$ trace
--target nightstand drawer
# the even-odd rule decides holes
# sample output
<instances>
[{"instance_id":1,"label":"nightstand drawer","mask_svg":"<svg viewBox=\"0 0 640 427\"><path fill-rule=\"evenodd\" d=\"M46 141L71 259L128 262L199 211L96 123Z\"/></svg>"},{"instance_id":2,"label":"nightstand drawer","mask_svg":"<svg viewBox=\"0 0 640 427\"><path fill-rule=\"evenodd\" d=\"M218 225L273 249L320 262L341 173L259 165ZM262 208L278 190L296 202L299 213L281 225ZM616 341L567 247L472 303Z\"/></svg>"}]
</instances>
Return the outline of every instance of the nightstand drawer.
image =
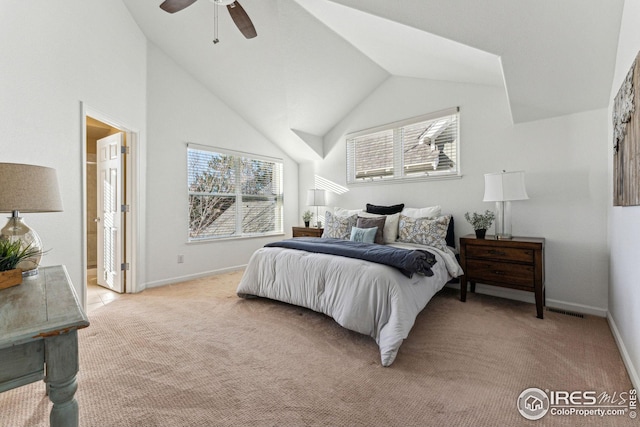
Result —
<instances>
[{"instance_id":1,"label":"nightstand drawer","mask_svg":"<svg viewBox=\"0 0 640 427\"><path fill-rule=\"evenodd\" d=\"M471 281L477 281L483 283L501 283L534 289L535 269L533 265L512 264L488 261L468 259L466 264L468 273L466 278Z\"/></svg>"},{"instance_id":2,"label":"nightstand drawer","mask_svg":"<svg viewBox=\"0 0 640 427\"><path fill-rule=\"evenodd\" d=\"M292 233L293 237L322 237L324 229L322 228L300 227L292 227Z\"/></svg>"},{"instance_id":3,"label":"nightstand drawer","mask_svg":"<svg viewBox=\"0 0 640 427\"><path fill-rule=\"evenodd\" d=\"M296 237L318 237L318 232L316 231L309 231L301 230L303 231L299 231L296 233Z\"/></svg>"},{"instance_id":4,"label":"nightstand drawer","mask_svg":"<svg viewBox=\"0 0 640 427\"><path fill-rule=\"evenodd\" d=\"M470 245L466 247L467 253L467 257L472 258L503 260L515 262L521 262L532 263L534 259L534 251L530 249L503 247L496 247L480 245Z\"/></svg>"}]
</instances>

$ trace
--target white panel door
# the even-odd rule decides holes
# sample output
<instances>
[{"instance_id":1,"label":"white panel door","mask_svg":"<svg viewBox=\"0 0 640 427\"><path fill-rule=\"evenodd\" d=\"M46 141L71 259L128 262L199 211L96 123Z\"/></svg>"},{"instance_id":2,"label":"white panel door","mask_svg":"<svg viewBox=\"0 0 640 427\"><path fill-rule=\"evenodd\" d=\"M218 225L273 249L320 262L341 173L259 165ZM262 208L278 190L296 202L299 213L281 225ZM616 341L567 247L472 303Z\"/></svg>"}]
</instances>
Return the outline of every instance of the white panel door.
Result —
<instances>
[{"instance_id":1,"label":"white panel door","mask_svg":"<svg viewBox=\"0 0 640 427\"><path fill-rule=\"evenodd\" d=\"M97 172L98 176L97 203L98 221L97 266L97 280L98 284L119 293L124 292L121 267L122 259L122 214L121 210L122 200L122 175L121 148L123 144L123 133L118 133L104 138L97 141Z\"/></svg>"}]
</instances>

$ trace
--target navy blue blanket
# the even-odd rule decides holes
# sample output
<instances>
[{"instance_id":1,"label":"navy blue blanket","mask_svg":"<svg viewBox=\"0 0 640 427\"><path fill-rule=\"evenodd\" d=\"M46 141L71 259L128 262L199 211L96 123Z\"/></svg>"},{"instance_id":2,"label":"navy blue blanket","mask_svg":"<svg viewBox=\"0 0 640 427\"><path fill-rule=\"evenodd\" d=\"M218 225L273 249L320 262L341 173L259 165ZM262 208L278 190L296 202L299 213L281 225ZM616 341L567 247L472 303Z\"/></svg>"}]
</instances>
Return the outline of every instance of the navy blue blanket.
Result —
<instances>
[{"instance_id":1,"label":"navy blue blanket","mask_svg":"<svg viewBox=\"0 0 640 427\"><path fill-rule=\"evenodd\" d=\"M267 244L265 247L279 247L302 250L309 252L328 254L359 259L395 267L406 276L411 278L415 272L427 276L433 276L431 268L436 262L435 255L425 250L411 250L376 244L372 244L339 239L303 237L301 238L289 239Z\"/></svg>"}]
</instances>

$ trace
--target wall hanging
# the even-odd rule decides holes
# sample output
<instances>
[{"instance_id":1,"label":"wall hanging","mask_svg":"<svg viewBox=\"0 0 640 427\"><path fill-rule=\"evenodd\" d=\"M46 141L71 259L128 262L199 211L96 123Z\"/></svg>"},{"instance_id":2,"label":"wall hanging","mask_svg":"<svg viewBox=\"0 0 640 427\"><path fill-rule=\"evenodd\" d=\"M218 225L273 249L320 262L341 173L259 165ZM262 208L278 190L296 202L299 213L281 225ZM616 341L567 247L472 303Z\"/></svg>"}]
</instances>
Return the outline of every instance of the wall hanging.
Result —
<instances>
[{"instance_id":1,"label":"wall hanging","mask_svg":"<svg viewBox=\"0 0 640 427\"><path fill-rule=\"evenodd\" d=\"M613 206L631 206L640 205L640 64L640 51L614 99L613 110Z\"/></svg>"}]
</instances>

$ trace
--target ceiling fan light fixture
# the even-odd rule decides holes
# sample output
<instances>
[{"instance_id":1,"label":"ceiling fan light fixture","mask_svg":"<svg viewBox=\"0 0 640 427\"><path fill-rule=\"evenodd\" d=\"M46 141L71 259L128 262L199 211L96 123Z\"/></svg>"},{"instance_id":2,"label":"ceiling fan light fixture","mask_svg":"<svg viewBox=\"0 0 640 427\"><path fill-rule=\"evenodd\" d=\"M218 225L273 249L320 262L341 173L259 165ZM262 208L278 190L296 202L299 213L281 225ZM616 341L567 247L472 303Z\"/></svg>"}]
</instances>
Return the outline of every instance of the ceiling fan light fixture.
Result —
<instances>
[{"instance_id":1,"label":"ceiling fan light fixture","mask_svg":"<svg viewBox=\"0 0 640 427\"><path fill-rule=\"evenodd\" d=\"M210 0L216 7L216 14L215 21L216 33L214 43L218 43L217 32L217 6L226 6L231 18L245 38L250 39L256 37L257 33L251 20L242 6L235 0ZM194 3L197 0L165 0L160 6L160 8L169 13L174 13L184 9Z\"/></svg>"}]
</instances>

